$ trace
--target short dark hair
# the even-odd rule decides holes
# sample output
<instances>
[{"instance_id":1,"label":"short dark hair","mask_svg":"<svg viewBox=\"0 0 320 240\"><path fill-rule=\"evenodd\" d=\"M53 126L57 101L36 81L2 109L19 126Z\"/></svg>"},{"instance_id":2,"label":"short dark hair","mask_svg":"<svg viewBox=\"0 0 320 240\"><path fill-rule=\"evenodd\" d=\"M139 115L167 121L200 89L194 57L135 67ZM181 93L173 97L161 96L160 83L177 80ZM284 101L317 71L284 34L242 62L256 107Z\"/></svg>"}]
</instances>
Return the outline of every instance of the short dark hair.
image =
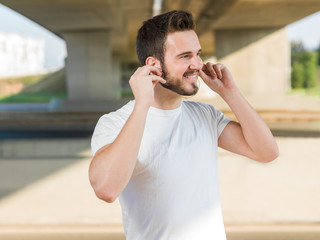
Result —
<instances>
[{"instance_id":1,"label":"short dark hair","mask_svg":"<svg viewBox=\"0 0 320 240\"><path fill-rule=\"evenodd\" d=\"M174 10L169 12L156 16L144 22L142 26L138 31L136 42L136 48L138 59L141 65L145 65L146 59L150 56L157 58L163 65L164 61L165 43L167 35L172 32L191 30L195 30L195 23L192 14L188 12L179 10Z\"/></svg>"}]
</instances>

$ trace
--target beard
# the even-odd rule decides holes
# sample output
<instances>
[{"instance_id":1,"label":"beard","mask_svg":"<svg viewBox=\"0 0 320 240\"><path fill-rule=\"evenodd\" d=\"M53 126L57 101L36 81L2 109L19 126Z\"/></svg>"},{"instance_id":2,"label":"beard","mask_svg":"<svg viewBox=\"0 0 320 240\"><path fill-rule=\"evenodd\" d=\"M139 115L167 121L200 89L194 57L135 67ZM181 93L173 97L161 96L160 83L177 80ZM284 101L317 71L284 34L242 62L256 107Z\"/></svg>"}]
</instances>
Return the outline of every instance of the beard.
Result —
<instances>
[{"instance_id":1,"label":"beard","mask_svg":"<svg viewBox=\"0 0 320 240\"><path fill-rule=\"evenodd\" d=\"M161 64L163 75L162 73L162 78L166 80L166 84L160 83L163 87L172 91L180 95L185 96L192 96L196 94L198 92L199 88L197 84L197 82L191 84L192 88L193 89L187 89L183 87L184 83L183 77L185 77L190 74L197 73L195 72L199 73L199 71L198 70L192 71L186 71L181 78L174 78L170 76L167 70L164 65L165 64Z\"/></svg>"}]
</instances>

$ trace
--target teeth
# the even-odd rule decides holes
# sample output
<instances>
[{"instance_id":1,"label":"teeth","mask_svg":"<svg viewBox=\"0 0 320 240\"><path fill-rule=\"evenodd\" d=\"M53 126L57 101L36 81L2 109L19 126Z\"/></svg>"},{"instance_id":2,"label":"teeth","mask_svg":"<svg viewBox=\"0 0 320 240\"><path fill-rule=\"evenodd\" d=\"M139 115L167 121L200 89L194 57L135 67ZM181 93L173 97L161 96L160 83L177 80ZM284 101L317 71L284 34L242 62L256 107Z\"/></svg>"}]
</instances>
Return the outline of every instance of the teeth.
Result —
<instances>
[{"instance_id":1,"label":"teeth","mask_svg":"<svg viewBox=\"0 0 320 240\"><path fill-rule=\"evenodd\" d=\"M197 71L190 71L188 72L187 72L183 75L185 78L192 79L197 79L199 75L199 72Z\"/></svg>"},{"instance_id":2,"label":"teeth","mask_svg":"<svg viewBox=\"0 0 320 240\"><path fill-rule=\"evenodd\" d=\"M186 78L191 79L197 79L198 78L198 74L189 74L185 76Z\"/></svg>"}]
</instances>

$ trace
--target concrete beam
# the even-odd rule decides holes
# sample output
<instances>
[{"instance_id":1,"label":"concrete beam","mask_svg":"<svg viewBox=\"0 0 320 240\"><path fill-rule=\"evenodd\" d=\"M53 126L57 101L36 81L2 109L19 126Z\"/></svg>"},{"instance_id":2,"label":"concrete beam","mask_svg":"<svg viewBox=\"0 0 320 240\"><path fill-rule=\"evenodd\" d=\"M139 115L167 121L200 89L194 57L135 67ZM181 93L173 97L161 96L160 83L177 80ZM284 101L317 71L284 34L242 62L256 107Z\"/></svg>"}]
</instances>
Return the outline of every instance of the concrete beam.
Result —
<instances>
[{"instance_id":1,"label":"concrete beam","mask_svg":"<svg viewBox=\"0 0 320 240\"><path fill-rule=\"evenodd\" d=\"M98 0L91 1L83 0L68 0L60 1L42 0L44 1L32 0L25 1L17 0L11 1L1 0L2 3L12 8L16 11L31 19L41 25L59 35L64 32L72 30L111 28L121 28L123 23L123 13L120 2L115 0L104 1Z\"/></svg>"},{"instance_id":2,"label":"concrete beam","mask_svg":"<svg viewBox=\"0 0 320 240\"><path fill-rule=\"evenodd\" d=\"M213 22L212 27L215 29L223 29L230 28L228 29L243 28L263 28L282 27L301 19L320 10L320 2L316 0L246 0L236 0L228 9L217 21Z\"/></svg>"}]
</instances>

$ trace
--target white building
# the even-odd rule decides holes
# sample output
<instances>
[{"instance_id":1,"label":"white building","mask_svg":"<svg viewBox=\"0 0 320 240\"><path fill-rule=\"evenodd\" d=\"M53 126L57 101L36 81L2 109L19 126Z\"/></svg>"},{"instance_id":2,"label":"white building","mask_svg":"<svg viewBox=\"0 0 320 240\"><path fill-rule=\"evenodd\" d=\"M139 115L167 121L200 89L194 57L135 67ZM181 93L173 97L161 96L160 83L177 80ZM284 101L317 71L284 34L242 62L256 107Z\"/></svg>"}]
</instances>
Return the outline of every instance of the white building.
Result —
<instances>
[{"instance_id":1,"label":"white building","mask_svg":"<svg viewBox=\"0 0 320 240\"><path fill-rule=\"evenodd\" d=\"M19 76L33 75L44 72L44 40L35 39L30 37L25 37L15 33L6 33L0 32L0 78Z\"/></svg>"}]
</instances>

